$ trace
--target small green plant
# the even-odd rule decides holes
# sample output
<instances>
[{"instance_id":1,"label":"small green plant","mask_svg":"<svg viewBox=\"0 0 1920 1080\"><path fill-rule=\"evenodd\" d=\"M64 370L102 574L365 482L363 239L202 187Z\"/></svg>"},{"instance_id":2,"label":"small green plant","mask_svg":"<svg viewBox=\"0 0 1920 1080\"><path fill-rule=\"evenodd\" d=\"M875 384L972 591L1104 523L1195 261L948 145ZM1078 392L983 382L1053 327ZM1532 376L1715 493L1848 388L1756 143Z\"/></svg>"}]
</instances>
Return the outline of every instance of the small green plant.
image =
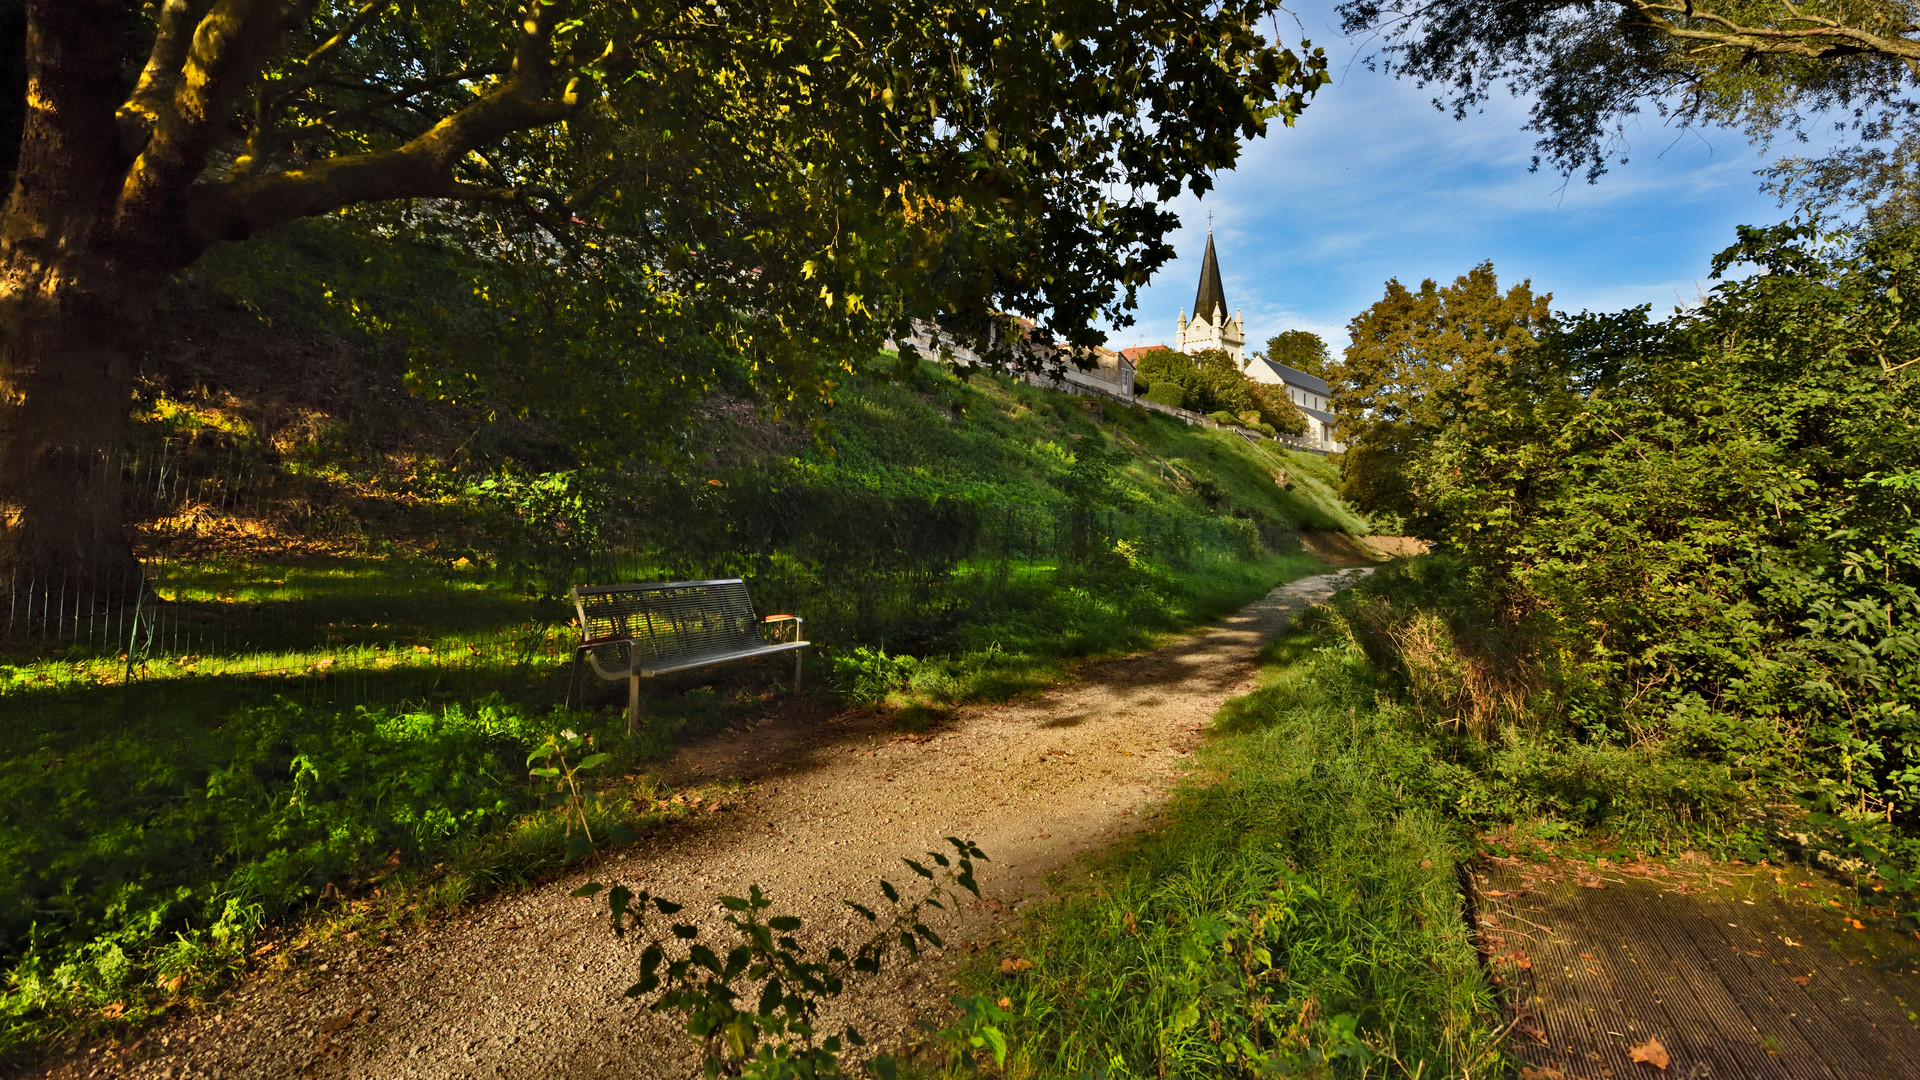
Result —
<instances>
[{"instance_id":1,"label":"small green plant","mask_svg":"<svg viewBox=\"0 0 1920 1080\"><path fill-rule=\"evenodd\" d=\"M569 729L552 734L527 757L529 776L534 782L547 781L552 788L541 794L542 805L561 812L565 820L568 843L566 858L571 861L592 851L596 843L589 820L589 811L599 803L599 792L586 784L585 775L611 760L611 754L592 751L592 737ZM632 830L616 823L608 829L609 838L620 843L631 843L636 837Z\"/></svg>"},{"instance_id":2,"label":"small green plant","mask_svg":"<svg viewBox=\"0 0 1920 1080\"><path fill-rule=\"evenodd\" d=\"M879 883L891 916L849 899L842 902L875 928L851 953L838 946L812 951L795 936L803 926L798 917L767 914L773 903L755 883L745 896L722 896L726 921L737 941L723 956L699 940L701 929L689 924L671 924L669 938L651 940L642 952L639 980L626 991L631 998L657 994L648 1009L682 1016L686 1032L702 1048L704 1076L776 1080L813 1080L850 1075L841 1056L867 1043L854 1026L824 1036L814 1025L824 1003L843 994L857 975L877 975L892 954L917 955L922 944L940 947L943 940L925 923L925 910L958 910L958 889L979 897L973 862L988 858L972 841L948 837L953 853L927 852L928 862L901 860L925 885L924 894L910 901L888 880ZM649 907L660 916L674 916L683 906L645 892L591 882L573 892L578 898L604 895L615 935L645 929ZM996 1047L996 1060L1004 1060L1005 1042L998 1030L976 1022L955 1037ZM893 1057L881 1053L864 1061L865 1069L887 1080L898 1074Z\"/></svg>"},{"instance_id":3,"label":"small green plant","mask_svg":"<svg viewBox=\"0 0 1920 1080\"><path fill-rule=\"evenodd\" d=\"M935 1036L948 1047L948 1071L979 1075L982 1054L990 1055L996 1067L1004 1067L1007 1054L1007 1040L1003 1029L1011 1018L1010 999L1003 997L996 1001L989 995L981 994L951 999L959 1014L950 1025L935 1032Z\"/></svg>"},{"instance_id":4,"label":"small green plant","mask_svg":"<svg viewBox=\"0 0 1920 1080\"><path fill-rule=\"evenodd\" d=\"M857 704L873 704L883 701L892 693L907 686L920 666L919 658L909 655L890 655L884 647L859 646L835 654L832 659L835 688L850 701Z\"/></svg>"}]
</instances>

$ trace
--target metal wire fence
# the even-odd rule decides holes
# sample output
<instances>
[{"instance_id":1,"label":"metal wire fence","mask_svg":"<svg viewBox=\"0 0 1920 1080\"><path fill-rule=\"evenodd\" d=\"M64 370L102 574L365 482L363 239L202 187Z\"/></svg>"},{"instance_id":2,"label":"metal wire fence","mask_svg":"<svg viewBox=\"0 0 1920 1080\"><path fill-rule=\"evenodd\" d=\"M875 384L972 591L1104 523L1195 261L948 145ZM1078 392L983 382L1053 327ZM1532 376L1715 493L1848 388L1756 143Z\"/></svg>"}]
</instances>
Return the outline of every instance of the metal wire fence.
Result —
<instances>
[{"instance_id":1,"label":"metal wire fence","mask_svg":"<svg viewBox=\"0 0 1920 1080\"><path fill-rule=\"evenodd\" d=\"M709 576L747 576L767 611L805 608L811 637L848 643L880 642L896 649L924 646L954 624L968 604L993 604L1018 569L1083 563L1089 573L1125 571L1094 563L1122 540L1163 565L1188 568L1296 547L1292 531L1229 518L1180 517L1119 509L1021 505L982 509L962 560L918 564L908 557L886 567L839 572L773 552L704 552L601 549L561 553L536 572L391 561L333 570L231 565L159 556L89 575L13 576L0 599L0 695L209 676L342 707L391 704L443 694L519 688L565 669L575 637L566 586ZM233 506L248 495L235 485L199 481L176 458L143 458L133 470L148 511L192 504L221 491Z\"/></svg>"}]
</instances>

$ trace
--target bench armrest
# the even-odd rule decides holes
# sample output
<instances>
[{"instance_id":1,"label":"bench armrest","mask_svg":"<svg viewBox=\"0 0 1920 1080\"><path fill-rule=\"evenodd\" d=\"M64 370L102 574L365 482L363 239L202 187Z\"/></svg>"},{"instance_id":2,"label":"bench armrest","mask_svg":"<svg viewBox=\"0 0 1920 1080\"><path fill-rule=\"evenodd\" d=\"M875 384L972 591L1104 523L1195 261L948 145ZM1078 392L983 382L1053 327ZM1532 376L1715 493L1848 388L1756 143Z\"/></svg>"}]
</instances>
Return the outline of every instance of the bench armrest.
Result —
<instances>
[{"instance_id":1,"label":"bench armrest","mask_svg":"<svg viewBox=\"0 0 1920 1080\"><path fill-rule=\"evenodd\" d=\"M576 648L588 648L601 645L633 641L631 637L624 635L606 635L604 636L583 638Z\"/></svg>"},{"instance_id":2,"label":"bench armrest","mask_svg":"<svg viewBox=\"0 0 1920 1080\"><path fill-rule=\"evenodd\" d=\"M760 622L763 627L776 623L791 622L793 629L793 635L792 640L797 641L802 640L802 629L804 620L798 616L786 614L777 614L763 617Z\"/></svg>"}]
</instances>

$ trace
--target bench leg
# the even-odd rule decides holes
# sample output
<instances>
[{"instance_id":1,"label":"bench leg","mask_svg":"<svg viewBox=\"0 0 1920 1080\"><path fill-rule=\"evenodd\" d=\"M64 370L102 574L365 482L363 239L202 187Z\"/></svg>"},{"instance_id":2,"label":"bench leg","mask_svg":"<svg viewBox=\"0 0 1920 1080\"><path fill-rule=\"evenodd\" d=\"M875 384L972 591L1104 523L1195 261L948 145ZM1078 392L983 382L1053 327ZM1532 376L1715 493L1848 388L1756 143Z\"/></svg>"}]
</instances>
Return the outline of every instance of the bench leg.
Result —
<instances>
[{"instance_id":1,"label":"bench leg","mask_svg":"<svg viewBox=\"0 0 1920 1080\"><path fill-rule=\"evenodd\" d=\"M637 675L629 676L629 696L627 712L629 736L638 735L640 722L640 680Z\"/></svg>"},{"instance_id":2,"label":"bench leg","mask_svg":"<svg viewBox=\"0 0 1920 1080\"><path fill-rule=\"evenodd\" d=\"M802 685L802 654L800 650L795 650L794 688L797 694L801 689Z\"/></svg>"},{"instance_id":3,"label":"bench leg","mask_svg":"<svg viewBox=\"0 0 1920 1080\"><path fill-rule=\"evenodd\" d=\"M571 666L569 684L565 705L566 710L572 711L579 706L581 695L580 691L581 661L581 653L576 650Z\"/></svg>"}]
</instances>

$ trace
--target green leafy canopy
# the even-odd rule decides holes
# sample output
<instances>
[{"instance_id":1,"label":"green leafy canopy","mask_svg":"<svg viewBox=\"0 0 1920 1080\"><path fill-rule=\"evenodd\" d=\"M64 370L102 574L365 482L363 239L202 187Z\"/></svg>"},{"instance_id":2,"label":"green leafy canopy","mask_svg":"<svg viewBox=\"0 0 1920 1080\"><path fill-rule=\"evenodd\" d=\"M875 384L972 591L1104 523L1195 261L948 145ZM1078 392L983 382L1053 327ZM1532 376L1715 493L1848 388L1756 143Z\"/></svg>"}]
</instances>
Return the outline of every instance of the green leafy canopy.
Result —
<instances>
[{"instance_id":1,"label":"green leafy canopy","mask_svg":"<svg viewBox=\"0 0 1920 1080\"><path fill-rule=\"evenodd\" d=\"M752 376L779 397L810 401L830 394L835 371L921 317L983 332L1000 311L1040 314L1043 335L1094 345L1096 319L1124 321L1137 289L1172 255L1164 236L1178 222L1162 205L1182 189L1200 192L1275 120L1290 124L1327 76L1320 51L1278 48L1258 28L1278 7L1267 0L1100 3L1083 0L788 2L722 7L712 0L537 3L521 18L470 2L419 0L409 3L317 4L254 51L260 78L230 97L232 138L212 151L209 175L189 192L200 238L239 236L305 214L424 198L358 214L374 235L446 245L491 265L453 265L453 281L488 296L527 336L549 336L539 377L552 382L581 369L597 389L713 382L713 363L674 364L659 354L716 350L745 357ZM472 356L465 366L440 364L422 382L443 394L515 376L488 354L496 326L478 324L421 349ZM360 306L403 334L446 310L439 304L379 305ZM462 144L419 180L397 165L450 138ZM173 31L170 4L154 13L155 57ZM475 98L499 106L480 116Z\"/></svg>"}]
</instances>

